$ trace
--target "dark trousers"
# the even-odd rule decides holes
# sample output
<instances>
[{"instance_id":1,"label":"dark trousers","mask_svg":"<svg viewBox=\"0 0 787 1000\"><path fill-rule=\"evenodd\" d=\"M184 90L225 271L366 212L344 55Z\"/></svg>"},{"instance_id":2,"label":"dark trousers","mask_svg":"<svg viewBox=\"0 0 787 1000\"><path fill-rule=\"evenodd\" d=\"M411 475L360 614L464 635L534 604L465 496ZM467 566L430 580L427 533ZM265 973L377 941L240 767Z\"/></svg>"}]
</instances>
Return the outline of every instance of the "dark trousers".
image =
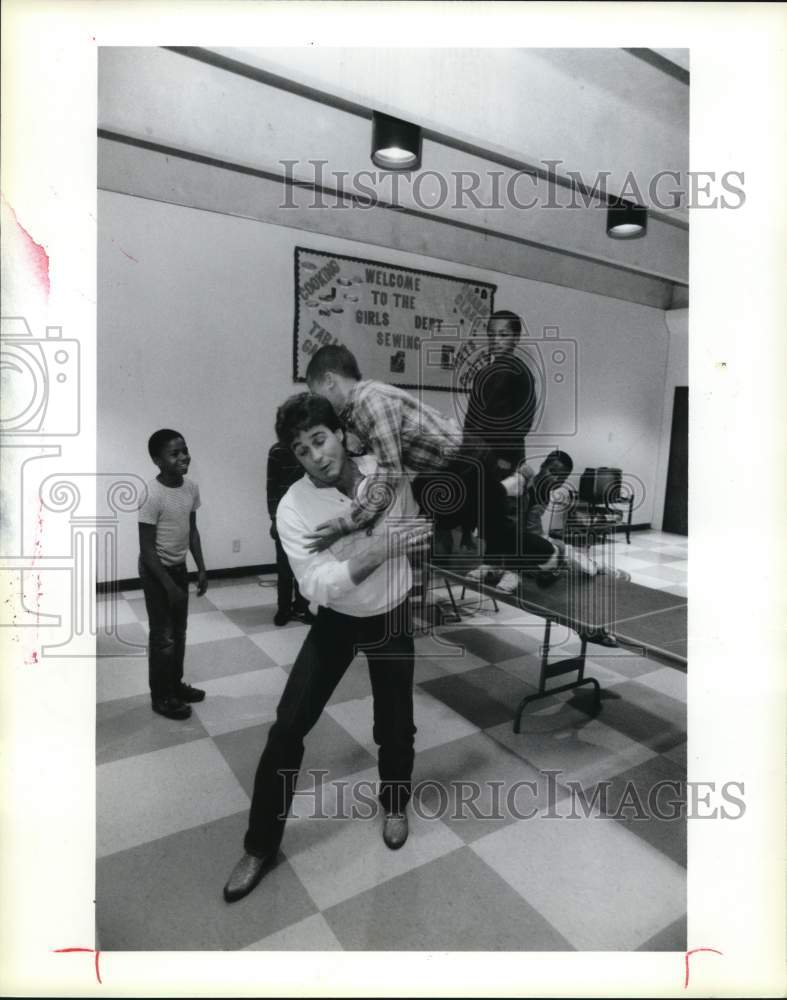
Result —
<instances>
[{"instance_id":1,"label":"dark trousers","mask_svg":"<svg viewBox=\"0 0 787 1000\"><path fill-rule=\"evenodd\" d=\"M149 685L152 699L159 700L174 696L182 680L187 626L188 606L187 598L175 610L171 607L166 590L140 559L139 564L139 573L144 593L149 625L148 659L149 669ZM164 566L166 571L177 586L188 594L188 580L186 563L175 566Z\"/></svg>"},{"instance_id":2,"label":"dark trousers","mask_svg":"<svg viewBox=\"0 0 787 1000\"><path fill-rule=\"evenodd\" d=\"M277 537L275 541L275 546L277 570L277 606L279 611L289 612L292 606L297 610L304 610L308 607L308 603L301 595L286 553Z\"/></svg>"},{"instance_id":3,"label":"dark trousers","mask_svg":"<svg viewBox=\"0 0 787 1000\"><path fill-rule=\"evenodd\" d=\"M276 721L271 729L257 769L248 828L244 842L245 852L262 858L271 855L279 848L304 752L304 739L318 720L328 700L358 651L366 653L373 697L373 738L377 745L380 780L379 799L385 811L400 811L409 802L414 755L413 688L414 650L408 603L387 614L364 618L352 617L321 607L294 664L277 709Z\"/></svg>"},{"instance_id":4,"label":"dark trousers","mask_svg":"<svg viewBox=\"0 0 787 1000\"><path fill-rule=\"evenodd\" d=\"M466 442L456 457L451 460L445 468L418 474L412 484L413 494L423 514L434 519L436 530L443 530L461 527L466 531L476 527L485 543L487 555L500 555L510 551L514 544L516 531L509 522L507 498L493 452L483 445Z\"/></svg>"}]
</instances>

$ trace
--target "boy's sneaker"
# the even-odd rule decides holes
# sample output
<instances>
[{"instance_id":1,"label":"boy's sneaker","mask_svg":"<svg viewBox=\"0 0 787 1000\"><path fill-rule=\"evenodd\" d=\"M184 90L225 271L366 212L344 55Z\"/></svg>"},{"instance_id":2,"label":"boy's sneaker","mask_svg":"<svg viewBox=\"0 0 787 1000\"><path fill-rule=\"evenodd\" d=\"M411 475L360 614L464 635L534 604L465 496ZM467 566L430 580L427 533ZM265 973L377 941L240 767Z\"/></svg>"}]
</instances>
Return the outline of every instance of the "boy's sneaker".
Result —
<instances>
[{"instance_id":1,"label":"boy's sneaker","mask_svg":"<svg viewBox=\"0 0 787 1000\"><path fill-rule=\"evenodd\" d=\"M176 690L176 697L180 700L186 703L195 703L203 701L206 695L205 691L184 683L181 683Z\"/></svg>"},{"instance_id":2,"label":"boy's sneaker","mask_svg":"<svg viewBox=\"0 0 787 1000\"><path fill-rule=\"evenodd\" d=\"M502 576L495 586L500 591L510 594L514 593L519 588L519 579L518 575L510 571L505 571Z\"/></svg>"},{"instance_id":3,"label":"boy's sneaker","mask_svg":"<svg viewBox=\"0 0 787 1000\"><path fill-rule=\"evenodd\" d=\"M191 707L179 699L174 697L168 697L170 698L156 699L152 701L152 708L154 712L168 718L178 720L184 720L189 718L192 713Z\"/></svg>"}]
</instances>

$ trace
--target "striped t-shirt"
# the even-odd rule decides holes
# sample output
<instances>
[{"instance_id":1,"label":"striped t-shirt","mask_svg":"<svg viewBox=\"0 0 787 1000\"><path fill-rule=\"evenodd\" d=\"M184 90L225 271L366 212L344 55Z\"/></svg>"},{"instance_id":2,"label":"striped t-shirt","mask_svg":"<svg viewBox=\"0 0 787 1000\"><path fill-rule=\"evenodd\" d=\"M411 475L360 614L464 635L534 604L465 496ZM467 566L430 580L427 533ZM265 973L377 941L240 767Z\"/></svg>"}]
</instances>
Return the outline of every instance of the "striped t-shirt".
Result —
<instances>
[{"instance_id":1,"label":"striped t-shirt","mask_svg":"<svg viewBox=\"0 0 787 1000\"><path fill-rule=\"evenodd\" d=\"M139 509L138 516L139 523L156 525L156 552L163 565L174 566L184 562L189 548L190 514L198 509L200 505L199 489L196 483L186 478L179 487L166 487L155 478L147 484L147 497Z\"/></svg>"}]
</instances>

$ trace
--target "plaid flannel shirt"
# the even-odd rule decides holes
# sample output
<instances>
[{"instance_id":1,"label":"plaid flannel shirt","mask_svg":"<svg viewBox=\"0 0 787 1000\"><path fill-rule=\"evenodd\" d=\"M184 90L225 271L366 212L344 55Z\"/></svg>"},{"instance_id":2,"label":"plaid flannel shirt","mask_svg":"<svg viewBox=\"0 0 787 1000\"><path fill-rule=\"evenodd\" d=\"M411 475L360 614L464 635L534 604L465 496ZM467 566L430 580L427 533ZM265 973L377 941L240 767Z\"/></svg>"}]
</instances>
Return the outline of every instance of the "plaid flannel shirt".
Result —
<instances>
[{"instance_id":1,"label":"plaid flannel shirt","mask_svg":"<svg viewBox=\"0 0 787 1000\"><path fill-rule=\"evenodd\" d=\"M346 533L370 526L389 507L404 476L409 471L417 472L443 468L459 452L462 441L462 430L456 420L445 416L405 391L378 381L362 380L353 387L339 416L345 428L355 434L378 460L378 470L370 479L363 504L354 500L349 513L349 521L342 518L336 526Z\"/></svg>"}]
</instances>

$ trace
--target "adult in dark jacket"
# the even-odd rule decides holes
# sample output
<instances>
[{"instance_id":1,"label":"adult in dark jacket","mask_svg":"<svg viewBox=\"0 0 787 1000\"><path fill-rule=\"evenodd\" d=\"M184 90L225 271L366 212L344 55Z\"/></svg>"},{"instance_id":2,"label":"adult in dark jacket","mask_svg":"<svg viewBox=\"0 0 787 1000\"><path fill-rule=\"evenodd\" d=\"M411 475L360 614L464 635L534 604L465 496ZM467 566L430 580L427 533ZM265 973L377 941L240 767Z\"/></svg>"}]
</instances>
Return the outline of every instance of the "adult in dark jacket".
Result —
<instances>
[{"instance_id":1,"label":"adult in dark jacket","mask_svg":"<svg viewBox=\"0 0 787 1000\"><path fill-rule=\"evenodd\" d=\"M492 361L477 372L472 383L464 426L465 441L484 442L495 456L501 480L515 472L525 458L525 438L532 426L536 410L535 380L521 352L517 350L522 328L521 319L512 311L500 310L491 316L486 327Z\"/></svg>"},{"instance_id":2,"label":"adult in dark jacket","mask_svg":"<svg viewBox=\"0 0 787 1000\"><path fill-rule=\"evenodd\" d=\"M491 361L476 372L470 390L463 431L465 450L483 456L483 478L493 477L499 482L506 480L505 487L508 495L518 495L524 487L524 477L516 477L517 469L525 461L525 436L530 431L536 410L535 380L522 355L517 349L522 329L521 319L512 311L503 310L493 313L486 324ZM462 525L462 547L473 548L471 519L466 518ZM486 532L493 530L498 517L497 508L489 507L491 522ZM483 485L484 495L488 497L494 485L485 481ZM510 484L518 479L518 488L511 489Z\"/></svg>"}]
</instances>

